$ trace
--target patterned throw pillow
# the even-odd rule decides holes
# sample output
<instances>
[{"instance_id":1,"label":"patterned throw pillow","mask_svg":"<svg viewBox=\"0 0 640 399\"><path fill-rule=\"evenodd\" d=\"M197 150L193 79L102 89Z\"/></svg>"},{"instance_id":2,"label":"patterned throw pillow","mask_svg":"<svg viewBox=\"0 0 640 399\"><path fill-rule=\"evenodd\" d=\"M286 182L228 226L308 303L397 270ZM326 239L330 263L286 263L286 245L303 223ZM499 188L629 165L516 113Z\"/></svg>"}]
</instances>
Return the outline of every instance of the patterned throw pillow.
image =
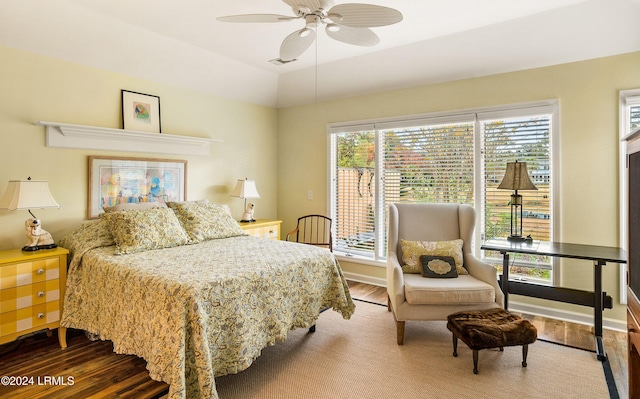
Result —
<instances>
[{"instance_id":1,"label":"patterned throw pillow","mask_svg":"<svg viewBox=\"0 0 640 399\"><path fill-rule=\"evenodd\" d=\"M129 210L106 213L101 216L107 220L116 244L115 253L119 255L140 252L148 250L172 247L192 243L172 209L159 207L143 210Z\"/></svg>"},{"instance_id":2,"label":"patterned throw pillow","mask_svg":"<svg viewBox=\"0 0 640 399\"><path fill-rule=\"evenodd\" d=\"M423 277L438 278L454 278L458 277L457 269L456 267L454 258L449 256L441 256L421 255L420 260L422 269L421 270Z\"/></svg>"},{"instance_id":3,"label":"patterned throw pillow","mask_svg":"<svg viewBox=\"0 0 640 399\"><path fill-rule=\"evenodd\" d=\"M420 260L420 256L424 255L441 256L450 256L454 258L458 275L464 275L468 274L467 270L463 267L463 254L462 250L463 244L463 240L459 239L448 241L410 241L401 239L401 246L403 254L403 263L402 270L406 273L416 273L420 274L422 271L422 266Z\"/></svg>"},{"instance_id":4,"label":"patterned throw pillow","mask_svg":"<svg viewBox=\"0 0 640 399\"><path fill-rule=\"evenodd\" d=\"M193 241L198 242L214 239L245 235L245 233L239 225L233 218L227 205L222 205L205 202L169 202L168 206L173 209L188 235Z\"/></svg>"}]
</instances>

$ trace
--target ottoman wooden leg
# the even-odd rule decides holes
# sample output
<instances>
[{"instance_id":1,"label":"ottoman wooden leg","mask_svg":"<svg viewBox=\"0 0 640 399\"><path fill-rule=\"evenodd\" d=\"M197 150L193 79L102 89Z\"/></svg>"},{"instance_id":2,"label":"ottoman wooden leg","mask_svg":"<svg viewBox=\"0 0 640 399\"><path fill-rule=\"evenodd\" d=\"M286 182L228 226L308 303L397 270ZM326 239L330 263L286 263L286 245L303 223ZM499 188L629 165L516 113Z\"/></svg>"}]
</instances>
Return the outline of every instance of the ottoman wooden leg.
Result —
<instances>
[{"instance_id":1,"label":"ottoman wooden leg","mask_svg":"<svg viewBox=\"0 0 640 399\"><path fill-rule=\"evenodd\" d=\"M524 344L522 348L523 359L522 364L523 367L527 367L527 361L528 348L528 344Z\"/></svg>"},{"instance_id":2,"label":"ottoman wooden leg","mask_svg":"<svg viewBox=\"0 0 640 399\"><path fill-rule=\"evenodd\" d=\"M453 356L456 357L458 356L457 351L458 339L455 333L452 334L453 338Z\"/></svg>"},{"instance_id":3,"label":"ottoman wooden leg","mask_svg":"<svg viewBox=\"0 0 640 399\"><path fill-rule=\"evenodd\" d=\"M473 370L474 374L478 374L478 350L473 350L473 356L474 368Z\"/></svg>"}]
</instances>

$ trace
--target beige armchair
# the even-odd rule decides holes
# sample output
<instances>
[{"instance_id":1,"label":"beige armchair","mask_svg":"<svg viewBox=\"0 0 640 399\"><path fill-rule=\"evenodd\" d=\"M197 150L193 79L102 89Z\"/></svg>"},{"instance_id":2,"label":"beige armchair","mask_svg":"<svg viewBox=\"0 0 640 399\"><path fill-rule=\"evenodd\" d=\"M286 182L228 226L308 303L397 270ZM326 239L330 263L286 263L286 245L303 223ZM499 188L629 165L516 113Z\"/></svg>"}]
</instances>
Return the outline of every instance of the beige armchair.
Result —
<instances>
[{"instance_id":1,"label":"beige armchair","mask_svg":"<svg viewBox=\"0 0 640 399\"><path fill-rule=\"evenodd\" d=\"M393 312L397 329L397 343L402 346L404 339L405 321L434 320L446 320L448 315L462 310L477 310L504 307L504 296L497 282L497 272L493 267L479 260L472 254L471 243L475 222L476 211L471 205L453 204L433 204L399 203L389 205L387 272L388 309ZM456 278L428 278L418 274L402 273L403 258L401 239L412 241L445 241L463 239L463 265L469 275L460 275Z\"/></svg>"}]
</instances>

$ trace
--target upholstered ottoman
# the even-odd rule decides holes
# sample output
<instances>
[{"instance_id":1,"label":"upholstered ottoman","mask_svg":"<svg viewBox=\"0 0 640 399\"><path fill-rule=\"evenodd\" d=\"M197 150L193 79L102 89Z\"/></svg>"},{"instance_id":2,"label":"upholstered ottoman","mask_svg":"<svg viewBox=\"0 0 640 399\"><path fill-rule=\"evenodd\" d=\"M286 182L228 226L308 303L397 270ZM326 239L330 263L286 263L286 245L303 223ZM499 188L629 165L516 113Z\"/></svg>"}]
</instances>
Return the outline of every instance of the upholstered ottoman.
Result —
<instances>
[{"instance_id":1,"label":"upholstered ottoman","mask_svg":"<svg viewBox=\"0 0 640 399\"><path fill-rule=\"evenodd\" d=\"M457 358L457 342L459 338L473 351L474 373L478 375L478 351L482 349L498 348L502 351L505 346L522 346L523 359L522 366L527 367L526 361L528 350L528 344L534 343L537 338L537 330L530 322L503 309L491 309L476 311L465 311L452 314L448 316L447 328L453 333L453 356Z\"/></svg>"}]
</instances>

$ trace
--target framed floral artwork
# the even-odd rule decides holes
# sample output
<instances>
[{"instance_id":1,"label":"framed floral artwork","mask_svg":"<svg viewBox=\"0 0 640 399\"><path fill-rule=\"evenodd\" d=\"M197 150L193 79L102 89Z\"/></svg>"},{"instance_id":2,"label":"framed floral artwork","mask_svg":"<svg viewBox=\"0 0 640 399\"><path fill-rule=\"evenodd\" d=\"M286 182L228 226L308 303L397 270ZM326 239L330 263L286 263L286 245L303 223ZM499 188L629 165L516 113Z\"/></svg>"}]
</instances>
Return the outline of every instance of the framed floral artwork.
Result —
<instances>
[{"instance_id":1,"label":"framed floral artwork","mask_svg":"<svg viewBox=\"0 0 640 399\"><path fill-rule=\"evenodd\" d=\"M124 90L122 90L122 111L123 129L127 130L142 131L156 133L161 133L160 104L160 98L157 96Z\"/></svg>"},{"instance_id":2,"label":"framed floral artwork","mask_svg":"<svg viewBox=\"0 0 640 399\"><path fill-rule=\"evenodd\" d=\"M89 156L89 182L87 215L89 219L94 219L104 212L103 208L128 203L135 203L181 201L186 200L186 182L187 160L132 158L118 158L98 156Z\"/></svg>"}]
</instances>

